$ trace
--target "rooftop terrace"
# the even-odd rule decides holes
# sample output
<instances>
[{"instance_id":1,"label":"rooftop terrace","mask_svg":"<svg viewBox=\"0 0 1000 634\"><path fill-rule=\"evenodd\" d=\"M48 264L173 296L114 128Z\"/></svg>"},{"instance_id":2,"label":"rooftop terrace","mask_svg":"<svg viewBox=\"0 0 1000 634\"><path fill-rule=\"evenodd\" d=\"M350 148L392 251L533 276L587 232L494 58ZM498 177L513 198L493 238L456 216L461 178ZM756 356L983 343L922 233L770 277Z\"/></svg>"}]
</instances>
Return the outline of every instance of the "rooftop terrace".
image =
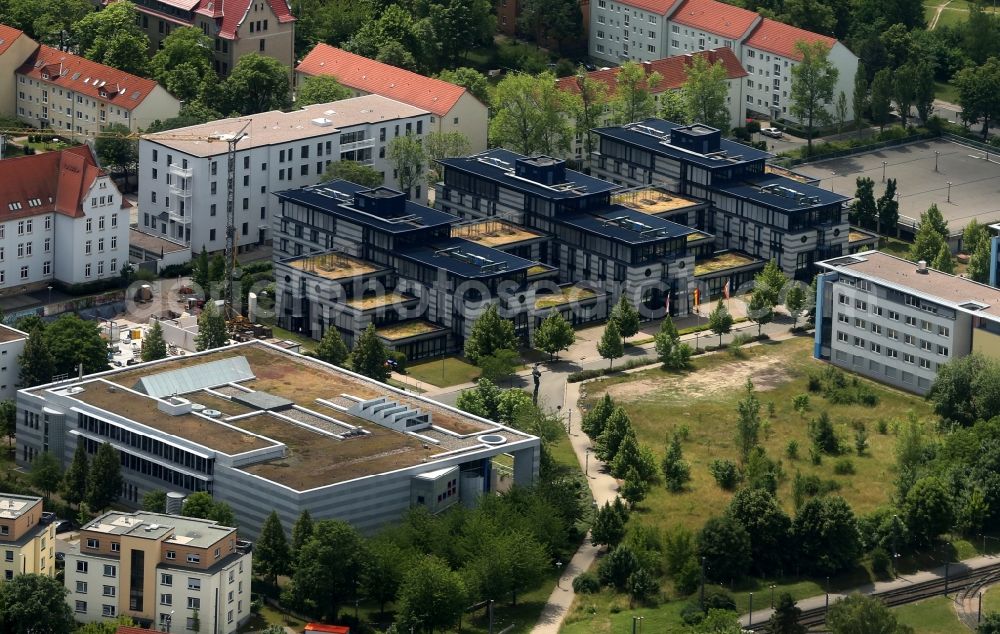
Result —
<instances>
[{"instance_id":1,"label":"rooftop terrace","mask_svg":"<svg viewBox=\"0 0 1000 634\"><path fill-rule=\"evenodd\" d=\"M295 269L309 273L330 280L338 280L351 278L375 272L384 268L372 262L364 260L338 252L330 252L317 255L309 256L288 260L282 263Z\"/></svg>"},{"instance_id":2,"label":"rooftop terrace","mask_svg":"<svg viewBox=\"0 0 1000 634\"><path fill-rule=\"evenodd\" d=\"M657 215L687 207L699 205L698 201L680 196L655 187L648 187L639 189L634 189L612 195L611 202L623 205L640 212L652 215Z\"/></svg>"},{"instance_id":3,"label":"rooftop terrace","mask_svg":"<svg viewBox=\"0 0 1000 634\"><path fill-rule=\"evenodd\" d=\"M724 271L743 267L762 262L748 255L733 251L728 251L719 253L708 259L696 263L694 274L696 277L708 275Z\"/></svg>"},{"instance_id":4,"label":"rooftop terrace","mask_svg":"<svg viewBox=\"0 0 1000 634\"><path fill-rule=\"evenodd\" d=\"M535 309L545 309L572 303L591 299L597 296L597 292L592 289L584 286L574 284L569 286L561 287L559 293L545 294L536 295L535 304Z\"/></svg>"},{"instance_id":5,"label":"rooftop terrace","mask_svg":"<svg viewBox=\"0 0 1000 634\"><path fill-rule=\"evenodd\" d=\"M451 230L451 238L463 238L487 246L496 248L543 237L541 234L502 220L490 219L466 224L453 226Z\"/></svg>"}]
</instances>

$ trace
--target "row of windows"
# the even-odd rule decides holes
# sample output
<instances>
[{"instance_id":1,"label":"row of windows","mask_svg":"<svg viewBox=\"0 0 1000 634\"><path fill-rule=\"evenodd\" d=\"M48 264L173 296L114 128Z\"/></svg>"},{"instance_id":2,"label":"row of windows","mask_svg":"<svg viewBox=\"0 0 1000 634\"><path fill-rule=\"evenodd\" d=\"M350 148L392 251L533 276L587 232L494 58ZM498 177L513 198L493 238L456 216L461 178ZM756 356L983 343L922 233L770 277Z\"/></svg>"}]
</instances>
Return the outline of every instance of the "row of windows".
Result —
<instances>
[{"instance_id":1,"label":"row of windows","mask_svg":"<svg viewBox=\"0 0 1000 634\"><path fill-rule=\"evenodd\" d=\"M194 454L149 436L140 434L85 414L79 413L78 418L78 428L108 438L113 441L138 449L149 454L163 458L172 463L210 475L213 473L214 461Z\"/></svg>"},{"instance_id":2,"label":"row of windows","mask_svg":"<svg viewBox=\"0 0 1000 634\"><path fill-rule=\"evenodd\" d=\"M837 338L839 342L852 344L856 348L867 349L876 354L882 354L884 348L881 344L871 341L867 341L863 338L856 336L851 336L842 331L838 331ZM918 357L910 353L904 352L902 356L904 363L913 364L917 364L923 369L929 370L936 369L939 364L923 357ZM885 347L885 356L894 359L899 359L899 353L896 349Z\"/></svg>"},{"instance_id":3,"label":"row of windows","mask_svg":"<svg viewBox=\"0 0 1000 634\"><path fill-rule=\"evenodd\" d=\"M117 607L113 604L102 604L102 616L107 617L113 617L117 616ZM87 602L82 600L75 600L75 611L78 613L87 613Z\"/></svg>"},{"instance_id":4,"label":"row of windows","mask_svg":"<svg viewBox=\"0 0 1000 634\"><path fill-rule=\"evenodd\" d=\"M903 316L897 311L891 309L887 311L887 315L890 320L897 321L903 320L908 326L917 327L926 332L937 332L938 336L950 337L950 327L942 325L935 326L932 322L918 318L912 315L907 315ZM869 308L868 303L861 299L855 299L854 304L854 308L861 311L868 312ZM838 304L850 306L851 304L850 298L843 294L838 294ZM872 306L870 312L881 317L883 313L882 307L876 306Z\"/></svg>"}]
</instances>

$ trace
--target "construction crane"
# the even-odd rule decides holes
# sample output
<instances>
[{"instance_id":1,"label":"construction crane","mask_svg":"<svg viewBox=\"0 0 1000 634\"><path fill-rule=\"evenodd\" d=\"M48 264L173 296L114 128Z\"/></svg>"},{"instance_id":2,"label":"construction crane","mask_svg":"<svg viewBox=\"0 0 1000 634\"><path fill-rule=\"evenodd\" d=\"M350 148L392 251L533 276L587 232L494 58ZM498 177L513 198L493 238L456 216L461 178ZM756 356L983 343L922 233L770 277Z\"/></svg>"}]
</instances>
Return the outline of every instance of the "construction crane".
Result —
<instances>
[{"instance_id":1,"label":"construction crane","mask_svg":"<svg viewBox=\"0 0 1000 634\"><path fill-rule=\"evenodd\" d=\"M196 135L177 133L167 131L154 133L157 140L224 142L228 145L227 157L228 161L226 222L225 267L223 286L224 315L227 322L233 321L237 314L233 307L233 278L235 266L235 176L237 143L248 136L247 129L252 124L252 119L236 119L246 123L235 133L223 133L211 135ZM126 135L114 132L99 131L81 135L77 134L67 135L55 130L11 129L0 129L0 148L6 138L33 136L62 137L74 137L83 136L89 139L107 138L137 140L143 137L146 133L132 132Z\"/></svg>"}]
</instances>

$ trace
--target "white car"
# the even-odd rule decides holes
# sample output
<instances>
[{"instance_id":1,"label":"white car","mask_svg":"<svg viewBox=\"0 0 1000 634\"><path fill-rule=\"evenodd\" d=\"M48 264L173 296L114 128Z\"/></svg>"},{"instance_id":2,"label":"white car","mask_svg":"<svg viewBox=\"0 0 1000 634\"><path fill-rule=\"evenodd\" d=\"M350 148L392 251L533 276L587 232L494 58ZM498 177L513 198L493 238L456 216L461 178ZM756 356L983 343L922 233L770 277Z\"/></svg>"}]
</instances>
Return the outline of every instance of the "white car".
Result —
<instances>
[{"instance_id":1,"label":"white car","mask_svg":"<svg viewBox=\"0 0 1000 634\"><path fill-rule=\"evenodd\" d=\"M767 128L763 128L760 132L762 135L777 139L782 138L783 134L781 130L773 127L769 127Z\"/></svg>"}]
</instances>

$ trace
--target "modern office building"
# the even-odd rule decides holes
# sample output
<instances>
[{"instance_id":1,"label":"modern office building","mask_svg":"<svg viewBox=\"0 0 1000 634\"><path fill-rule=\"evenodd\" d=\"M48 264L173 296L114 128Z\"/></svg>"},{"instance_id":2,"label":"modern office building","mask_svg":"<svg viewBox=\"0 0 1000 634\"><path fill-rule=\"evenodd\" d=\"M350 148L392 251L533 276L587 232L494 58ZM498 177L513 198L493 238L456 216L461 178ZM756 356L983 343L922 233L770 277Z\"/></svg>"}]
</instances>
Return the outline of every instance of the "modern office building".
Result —
<instances>
[{"instance_id":1,"label":"modern office building","mask_svg":"<svg viewBox=\"0 0 1000 634\"><path fill-rule=\"evenodd\" d=\"M219 525L215 521L157 513L110 511L82 526L76 539L67 544L64 585L67 591L66 599L78 622L89 623L129 616L139 625L152 626L164 631L202 631L223 634L234 634L250 616L251 601L252 557L249 543L238 540L237 529Z\"/></svg>"},{"instance_id":2,"label":"modern office building","mask_svg":"<svg viewBox=\"0 0 1000 634\"><path fill-rule=\"evenodd\" d=\"M488 108L464 87L377 61L319 42L296 66L296 82L299 86L305 78L312 76L330 76L342 85L352 90L355 95L377 94L430 112L431 130L439 132L460 132L468 138L471 152L486 150L488 129Z\"/></svg>"},{"instance_id":3,"label":"modern office building","mask_svg":"<svg viewBox=\"0 0 1000 634\"><path fill-rule=\"evenodd\" d=\"M0 209L7 209L0 218L0 296L11 295L42 289L56 281L68 284L79 284L118 277L129 256L129 216L121 195L110 176L99 167L91 149L84 145L57 151L0 160Z\"/></svg>"},{"instance_id":4,"label":"modern office building","mask_svg":"<svg viewBox=\"0 0 1000 634\"><path fill-rule=\"evenodd\" d=\"M139 25L149 38L151 56L161 47L164 39L176 28L191 27L199 29L212 40L213 65L217 76L226 77L244 54L255 53L275 58L291 71L294 61L294 32L295 20L287 0L143 0L135 4Z\"/></svg>"},{"instance_id":5,"label":"modern office building","mask_svg":"<svg viewBox=\"0 0 1000 634\"><path fill-rule=\"evenodd\" d=\"M147 491L208 492L234 509L242 533L255 536L273 509L287 528L307 508L314 519L341 519L368 533L400 518L411 506L423 505L435 512L459 501L474 505L480 496L495 489L499 476L492 460L503 453L513 457L512 481L529 486L537 477L540 459L538 438L264 342L252 341L206 352L151 362L19 391L17 397L17 465L30 468L29 450L36 455L46 447L66 466L81 441L92 456L101 444L109 443L120 452L124 484L119 503L138 506ZM170 560L164 550L162 559L147 556L147 571ZM148 595L142 609L151 612L153 597ZM122 579L132 575L122 560ZM102 615L105 601L96 600ZM170 520L152 520L169 527ZM153 589L155 578L144 586Z\"/></svg>"},{"instance_id":6,"label":"modern office building","mask_svg":"<svg viewBox=\"0 0 1000 634\"><path fill-rule=\"evenodd\" d=\"M787 274L800 279L811 279L817 261L840 255L847 251L850 232L845 204L850 198L774 172L765 165L772 154L721 138L721 131L699 124L683 126L659 119L648 119L638 123L594 129L599 141L599 149L591 162L593 173L612 182L633 187L655 185L682 196L711 203L710 211L701 215L693 226L714 236L716 249L734 249L764 260L775 259Z\"/></svg>"},{"instance_id":7,"label":"modern office building","mask_svg":"<svg viewBox=\"0 0 1000 634\"><path fill-rule=\"evenodd\" d=\"M838 72L834 95L844 92L850 104L853 94L853 84L858 58L836 39L765 18L754 12L716 0L596 0L590 11L589 51L591 56L612 63L620 63L626 60L649 61L722 47L731 49L749 74L745 80L743 105L746 115L795 120L790 108L792 68L802 60L795 48L796 42L822 43L830 48L829 59ZM828 106L832 115L836 98Z\"/></svg>"},{"instance_id":8,"label":"modern office building","mask_svg":"<svg viewBox=\"0 0 1000 634\"><path fill-rule=\"evenodd\" d=\"M828 360L835 365L918 394L925 394L931 387L941 364L976 351L994 357L1000 354L1000 289L928 268L925 262L914 263L883 252L869 251L831 259L818 263L825 272L818 277L814 357Z\"/></svg>"},{"instance_id":9,"label":"modern office building","mask_svg":"<svg viewBox=\"0 0 1000 634\"><path fill-rule=\"evenodd\" d=\"M384 174L386 186L398 187L398 179L385 153L391 139L410 133L420 137L431 129L430 112L378 95L368 95L331 103L313 105L289 112L274 111L202 124L141 137L139 149L139 231L186 244L196 253L204 247L213 252L224 248L227 198L227 140L244 128L247 135L237 144L235 194L236 245L238 251L272 242L271 227L279 202L270 193L319 182L327 166L333 161L350 160L368 165ZM418 200L424 199L426 193L419 184L411 195Z\"/></svg>"},{"instance_id":10,"label":"modern office building","mask_svg":"<svg viewBox=\"0 0 1000 634\"><path fill-rule=\"evenodd\" d=\"M0 493L0 551L3 555L0 565L4 580L10 580L20 574L39 574L53 577L55 573L55 527L52 523L54 513L44 512L42 497Z\"/></svg>"}]
</instances>

